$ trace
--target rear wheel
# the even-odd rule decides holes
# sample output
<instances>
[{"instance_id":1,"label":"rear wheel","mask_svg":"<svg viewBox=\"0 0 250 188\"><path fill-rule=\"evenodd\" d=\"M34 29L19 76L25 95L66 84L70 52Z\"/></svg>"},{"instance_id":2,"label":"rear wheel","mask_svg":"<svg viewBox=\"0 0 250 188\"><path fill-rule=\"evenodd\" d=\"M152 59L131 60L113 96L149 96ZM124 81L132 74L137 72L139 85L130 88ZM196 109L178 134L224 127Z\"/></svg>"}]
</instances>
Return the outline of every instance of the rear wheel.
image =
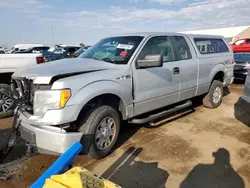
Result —
<instances>
[{"instance_id":1,"label":"rear wheel","mask_svg":"<svg viewBox=\"0 0 250 188\"><path fill-rule=\"evenodd\" d=\"M221 81L215 80L214 80L207 95L204 97L203 101L203 105L208 108L212 108L210 109L216 108L221 104L223 95L223 85Z\"/></svg>"},{"instance_id":2,"label":"rear wheel","mask_svg":"<svg viewBox=\"0 0 250 188\"><path fill-rule=\"evenodd\" d=\"M12 116L13 116L14 110L16 106L16 105L13 99L11 89L9 85L5 84L0 84L0 119L5 118Z\"/></svg>"},{"instance_id":3,"label":"rear wheel","mask_svg":"<svg viewBox=\"0 0 250 188\"><path fill-rule=\"evenodd\" d=\"M112 150L117 140L120 128L120 118L118 113L115 109L110 106L104 105L106 106L99 106L92 110L90 110L86 118L83 119L79 131L83 133L83 136L81 141L83 145L85 153L87 153L92 157L96 159L99 159L104 157L108 155Z\"/></svg>"}]
</instances>

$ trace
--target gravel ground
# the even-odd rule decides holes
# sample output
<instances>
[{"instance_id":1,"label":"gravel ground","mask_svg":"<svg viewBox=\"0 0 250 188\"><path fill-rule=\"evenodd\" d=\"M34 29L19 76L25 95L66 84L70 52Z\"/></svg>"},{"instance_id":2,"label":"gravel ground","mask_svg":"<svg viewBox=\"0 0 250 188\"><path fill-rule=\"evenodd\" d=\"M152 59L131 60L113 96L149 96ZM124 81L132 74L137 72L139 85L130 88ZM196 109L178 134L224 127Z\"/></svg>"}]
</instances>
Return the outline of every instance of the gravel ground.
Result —
<instances>
[{"instance_id":1,"label":"gravel ground","mask_svg":"<svg viewBox=\"0 0 250 188\"><path fill-rule=\"evenodd\" d=\"M122 128L120 139L116 150L109 156L104 159L97 161L85 156L79 156L75 159L74 164L82 166L120 185L125 188L142 187L149 187L156 188L160 187L183 188L199 187L206 188L250 188L250 114L246 113L247 107L239 98L242 93L243 85L235 84L228 88L230 90L224 98L223 103L219 108L212 110L199 105L192 110L187 111L156 123L153 127L144 126L128 125ZM0 187L26 187L31 184L56 160L56 156L42 155L37 155L27 160L14 162L1 167L0 173L4 177L0 183ZM18 145L12 150L9 161L19 158L25 153L26 148L23 142L19 141ZM0 143L3 140L7 130L11 125L11 119L0 120Z\"/></svg>"}]
</instances>

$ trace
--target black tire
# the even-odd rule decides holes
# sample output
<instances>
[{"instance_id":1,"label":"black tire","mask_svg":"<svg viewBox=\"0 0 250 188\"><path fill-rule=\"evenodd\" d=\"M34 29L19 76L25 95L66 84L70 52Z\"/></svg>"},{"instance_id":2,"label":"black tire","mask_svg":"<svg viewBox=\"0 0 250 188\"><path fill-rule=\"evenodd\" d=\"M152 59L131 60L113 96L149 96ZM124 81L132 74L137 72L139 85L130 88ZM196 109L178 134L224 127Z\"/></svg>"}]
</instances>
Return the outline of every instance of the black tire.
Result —
<instances>
[{"instance_id":1,"label":"black tire","mask_svg":"<svg viewBox=\"0 0 250 188\"><path fill-rule=\"evenodd\" d=\"M6 84L0 84L0 99L1 101L1 97L5 96L6 97L11 98L9 99L13 99L13 97L10 86ZM3 110L1 106L1 103L0 106L0 119L1 119L13 116L15 107L16 107L16 104L14 100L13 103L10 108L6 111L3 111Z\"/></svg>"},{"instance_id":2,"label":"black tire","mask_svg":"<svg viewBox=\"0 0 250 188\"><path fill-rule=\"evenodd\" d=\"M93 158L98 159L105 157L111 152L117 140L119 134L120 128L120 117L118 113L115 109L110 106L105 105L103 106L99 106L93 109L89 110L86 116L81 122L80 126L79 131L83 133L83 138L82 136L81 142L83 145L84 150L84 154L88 154L89 155ZM99 124L106 118L111 118L114 120L115 132L110 145L106 148L101 150L102 149L99 149L96 143L96 132L98 127L99 129Z\"/></svg>"},{"instance_id":3,"label":"black tire","mask_svg":"<svg viewBox=\"0 0 250 188\"><path fill-rule=\"evenodd\" d=\"M215 80L214 80L211 85L209 91L205 97L203 99L203 105L208 108L212 109L216 108L221 105L223 94L223 85L221 81ZM219 88L221 93L220 97L219 98L218 102L214 102L213 97L214 93L217 88Z\"/></svg>"}]
</instances>

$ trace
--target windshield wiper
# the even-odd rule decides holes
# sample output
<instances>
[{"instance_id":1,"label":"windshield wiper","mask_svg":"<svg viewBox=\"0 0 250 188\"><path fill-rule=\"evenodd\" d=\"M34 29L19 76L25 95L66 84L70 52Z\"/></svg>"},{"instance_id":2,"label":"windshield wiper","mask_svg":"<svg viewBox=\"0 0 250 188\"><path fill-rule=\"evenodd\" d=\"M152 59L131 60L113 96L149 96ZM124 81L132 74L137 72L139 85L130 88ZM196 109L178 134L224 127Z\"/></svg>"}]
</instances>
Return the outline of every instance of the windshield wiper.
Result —
<instances>
[{"instance_id":1,"label":"windshield wiper","mask_svg":"<svg viewBox=\"0 0 250 188\"><path fill-rule=\"evenodd\" d=\"M115 64L115 61L110 59L111 58L103 58L105 59L93 57L90 59L95 59L95 60L107 62Z\"/></svg>"},{"instance_id":2,"label":"windshield wiper","mask_svg":"<svg viewBox=\"0 0 250 188\"><path fill-rule=\"evenodd\" d=\"M93 58L89 58L92 59L102 61L103 61L103 59L94 57L91 57Z\"/></svg>"},{"instance_id":3,"label":"windshield wiper","mask_svg":"<svg viewBox=\"0 0 250 188\"><path fill-rule=\"evenodd\" d=\"M101 60L103 60L103 61L115 64L117 63L115 61L110 59L111 58L105 58Z\"/></svg>"}]
</instances>

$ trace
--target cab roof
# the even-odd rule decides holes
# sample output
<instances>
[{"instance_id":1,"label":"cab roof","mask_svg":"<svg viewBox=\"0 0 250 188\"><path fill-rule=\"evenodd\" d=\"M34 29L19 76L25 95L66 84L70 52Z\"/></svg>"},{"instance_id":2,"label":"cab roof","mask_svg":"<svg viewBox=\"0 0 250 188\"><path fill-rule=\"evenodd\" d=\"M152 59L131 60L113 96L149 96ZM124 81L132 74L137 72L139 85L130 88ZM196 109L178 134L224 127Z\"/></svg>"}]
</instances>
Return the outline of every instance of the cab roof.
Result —
<instances>
[{"instance_id":1,"label":"cab roof","mask_svg":"<svg viewBox=\"0 0 250 188\"><path fill-rule=\"evenodd\" d=\"M174 32L137 32L135 33L120 34L115 36L140 36L144 37L155 36L170 35L171 37L171 35L188 36L192 38L223 38L223 36L215 35L211 35L195 34L182 33Z\"/></svg>"}]
</instances>

